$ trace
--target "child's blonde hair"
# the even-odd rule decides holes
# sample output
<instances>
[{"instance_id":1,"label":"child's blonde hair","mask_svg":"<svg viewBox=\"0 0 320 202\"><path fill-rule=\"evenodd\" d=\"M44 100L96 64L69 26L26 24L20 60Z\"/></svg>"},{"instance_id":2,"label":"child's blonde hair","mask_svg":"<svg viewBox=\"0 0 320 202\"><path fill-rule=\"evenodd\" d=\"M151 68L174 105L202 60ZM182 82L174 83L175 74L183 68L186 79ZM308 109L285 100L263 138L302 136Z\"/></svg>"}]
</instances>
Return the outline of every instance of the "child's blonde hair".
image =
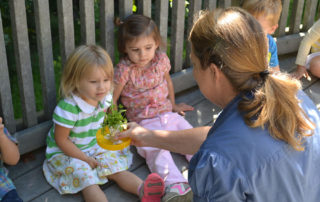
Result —
<instances>
[{"instance_id":1,"label":"child's blonde hair","mask_svg":"<svg viewBox=\"0 0 320 202\"><path fill-rule=\"evenodd\" d=\"M113 67L112 60L104 49L96 45L82 45L75 49L70 55L64 67L62 75L60 88L60 92L63 97L70 97L72 93L76 92L80 82L84 75L88 73L94 67L102 68L110 79L112 82L114 72Z\"/></svg>"},{"instance_id":2,"label":"child's blonde hair","mask_svg":"<svg viewBox=\"0 0 320 202\"><path fill-rule=\"evenodd\" d=\"M213 12L205 12L195 23L190 33L189 39L192 44L192 51L200 59L202 69L207 69L210 64L214 64L221 69L232 85L234 89L242 95L243 99L239 103L238 107L242 114L247 125L251 127L267 127L271 135L276 138L284 141L291 145L295 150L303 150L303 137L311 135L310 131L314 129L312 123L299 105L299 101L296 96L301 86L299 81L291 78L284 74L268 74L267 51L266 37L258 21L253 18L249 13L240 8L231 7L224 10L218 9ZM252 98L247 97L248 93L252 93Z\"/></svg>"},{"instance_id":3,"label":"child's blonde hair","mask_svg":"<svg viewBox=\"0 0 320 202\"><path fill-rule=\"evenodd\" d=\"M279 21L282 9L282 5L281 0L244 0L243 6L241 6L256 18L260 17L261 16L265 18L270 22L272 26L278 24L278 20Z\"/></svg>"}]
</instances>

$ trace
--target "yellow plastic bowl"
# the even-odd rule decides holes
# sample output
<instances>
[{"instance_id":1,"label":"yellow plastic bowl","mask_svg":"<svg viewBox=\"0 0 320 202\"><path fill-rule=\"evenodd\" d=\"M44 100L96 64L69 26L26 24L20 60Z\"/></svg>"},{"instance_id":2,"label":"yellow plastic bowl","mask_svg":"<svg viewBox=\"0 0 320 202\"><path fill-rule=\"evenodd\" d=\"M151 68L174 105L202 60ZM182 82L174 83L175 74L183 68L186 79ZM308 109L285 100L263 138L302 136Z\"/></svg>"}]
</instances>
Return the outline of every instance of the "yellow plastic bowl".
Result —
<instances>
[{"instance_id":1,"label":"yellow plastic bowl","mask_svg":"<svg viewBox=\"0 0 320 202\"><path fill-rule=\"evenodd\" d=\"M113 142L109 140L104 137L102 128L97 131L96 136L97 142L99 146L107 150L113 150L113 151L117 150L121 150L129 146L131 142L131 140L130 138L126 138L122 139L122 143L118 144L114 144ZM109 129L107 126L105 129L106 133L109 133Z\"/></svg>"}]
</instances>

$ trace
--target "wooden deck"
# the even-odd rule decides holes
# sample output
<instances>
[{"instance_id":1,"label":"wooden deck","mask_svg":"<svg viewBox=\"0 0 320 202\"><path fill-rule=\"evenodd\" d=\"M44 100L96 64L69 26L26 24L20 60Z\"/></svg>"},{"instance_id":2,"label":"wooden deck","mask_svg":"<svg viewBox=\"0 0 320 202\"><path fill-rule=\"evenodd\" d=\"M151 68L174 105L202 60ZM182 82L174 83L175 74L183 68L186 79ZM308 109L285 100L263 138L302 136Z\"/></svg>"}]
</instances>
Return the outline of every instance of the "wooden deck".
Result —
<instances>
[{"instance_id":1,"label":"wooden deck","mask_svg":"<svg viewBox=\"0 0 320 202\"><path fill-rule=\"evenodd\" d=\"M32 201L38 202L49 201L55 202L60 201L70 202L77 201L83 201L81 194L71 195L66 195L62 196L47 183L42 172L42 164L44 160L44 155L45 147L38 150L22 156L20 162L15 166L9 167L10 172L10 176L13 180L17 188L19 194L25 202ZM186 114L186 119L194 126L211 125L221 109L207 101L198 89L192 89L187 92L179 95L178 94L176 99L178 103L180 102L184 102L194 106L195 110ZM137 197L123 191L113 182L109 182L101 187L104 191L110 201L122 202L135 201L139 201ZM320 80L313 78L311 81L303 80L303 84L304 90L316 104L319 110L320 106ZM131 150L136 154L134 159L133 166L129 169L143 179L145 179L149 172L143 159L137 155L134 148ZM291 72L294 67L295 55L287 55L280 58L280 66L283 71ZM181 155L173 154L175 160L181 171L186 171L188 166L186 160Z\"/></svg>"}]
</instances>

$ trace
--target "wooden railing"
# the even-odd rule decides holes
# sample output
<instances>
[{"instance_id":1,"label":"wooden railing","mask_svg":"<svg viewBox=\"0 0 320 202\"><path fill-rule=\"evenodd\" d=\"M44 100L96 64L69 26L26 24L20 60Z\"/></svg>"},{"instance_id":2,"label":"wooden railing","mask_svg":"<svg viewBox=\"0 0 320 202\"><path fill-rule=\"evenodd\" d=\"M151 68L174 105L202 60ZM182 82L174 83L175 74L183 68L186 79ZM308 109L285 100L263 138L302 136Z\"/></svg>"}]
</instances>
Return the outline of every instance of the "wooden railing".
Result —
<instances>
[{"instance_id":1,"label":"wooden railing","mask_svg":"<svg viewBox=\"0 0 320 202\"><path fill-rule=\"evenodd\" d=\"M45 137L52 124L51 117L56 104L56 94L52 36L59 34L60 55L62 64L66 61L67 56L75 49L74 13L73 3L79 3L79 12L81 28L81 44L95 44L98 40L100 45L106 49L113 59L115 58L115 43L116 37L114 28L115 3L119 8L119 17L123 18L132 14L133 0L121 0L117 1L109 0L80 0L76 1L70 0L56 0L58 17L59 33L51 33L49 0L33 0L37 42L37 53L39 60L41 82L42 88L43 110L36 111L33 75L29 44L25 0L9 0L14 54L15 62L21 101L22 119L15 119L12 98L9 74L10 65L7 61L7 56L2 19L0 18L0 103L0 115L4 118L6 127L18 138L20 151L22 154L33 150L45 145ZM192 70L189 57L190 51L190 45L186 41L193 22L193 17L200 9L212 9L219 7L239 6L242 1L228 0L189 0L188 13L186 17L186 0L152 0L137 0L137 12L149 16L153 16L159 28L163 41L170 49L170 58L172 66L172 77L176 93L197 85L192 76ZM313 24L315 16L319 13L318 6L320 0L294 0L292 5L291 22L286 26L289 13L290 0L283 0L283 11L279 24L279 28L275 35L278 45L279 55L297 51L302 36L300 32L305 31ZM100 39L96 39L96 32L94 4L98 2L99 6L99 23ZM155 13L151 13L153 7ZM304 10L304 18L301 17ZM170 28L170 35L167 34Z\"/></svg>"}]
</instances>

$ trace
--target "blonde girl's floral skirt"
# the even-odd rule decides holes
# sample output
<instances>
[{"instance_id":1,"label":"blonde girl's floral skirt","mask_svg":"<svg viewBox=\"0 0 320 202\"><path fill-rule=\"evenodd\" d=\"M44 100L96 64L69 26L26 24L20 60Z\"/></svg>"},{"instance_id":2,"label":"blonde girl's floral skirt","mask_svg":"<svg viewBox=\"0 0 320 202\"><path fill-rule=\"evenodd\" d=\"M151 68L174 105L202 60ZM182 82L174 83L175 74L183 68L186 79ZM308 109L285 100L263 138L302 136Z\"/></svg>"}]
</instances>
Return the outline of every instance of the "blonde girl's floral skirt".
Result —
<instances>
[{"instance_id":1,"label":"blonde girl's floral skirt","mask_svg":"<svg viewBox=\"0 0 320 202\"><path fill-rule=\"evenodd\" d=\"M85 154L96 159L100 164L97 168L93 169L85 162L81 160L67 156L63 154L59 154L55 156L48 160L46 159L43 166L43 170L45 177L49 184L53 186L60 194L73 194L78 192L91 185L97 184L99 185L104 184L108 181L107 176L111 174L127 170L130 166L132 162L132 154L130 151L130 147L125 148L124 150L116 151L112 151L104 150L97 145L92 147L90 151Z\"/></svg>"}]
</instances>

